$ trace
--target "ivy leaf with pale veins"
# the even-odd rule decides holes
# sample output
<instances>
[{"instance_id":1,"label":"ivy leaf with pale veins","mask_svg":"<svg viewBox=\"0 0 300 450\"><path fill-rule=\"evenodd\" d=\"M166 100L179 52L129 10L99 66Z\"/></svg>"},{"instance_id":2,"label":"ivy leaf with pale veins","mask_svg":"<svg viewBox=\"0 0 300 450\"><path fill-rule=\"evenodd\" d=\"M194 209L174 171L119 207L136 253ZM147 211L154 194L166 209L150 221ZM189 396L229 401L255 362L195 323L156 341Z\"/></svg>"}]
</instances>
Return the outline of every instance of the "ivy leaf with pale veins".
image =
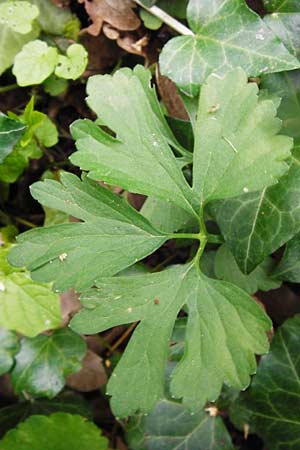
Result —
<instances>
[{"instance_id":1,"label":"ivy leaf with pale veins","mask_svg":"<svg viewBox=\"0 0 300 450\"><path fill-rule=\"evenodd\" d=\"M16 394L26 392L32 396L53 398L62 390L65 384L65 378L69 375L78 371L81 369L81 362L85 355L86 351L86 344L82 338L67 328L64 328L54 332L51 336L41 335L34 338L22 338L20 351L15 358L15 365L12 372L12 381Z\"/></svg>"},{"instance_id":2,"label":"ivy leaf with pale veins","mask_svg":"<svg viewBox=\"0 0 300 450\"><path fill-rule=\"evenodd\" d=\"M180 404L176 402L164 399L158 403L153 411L146 417L137 416L132 418L127 427L127 440L132 450L140 450L146 448L149 450L173 450L177 449L194 450L233 450L234 448L229 434L225 427L221 417L210 417L209 414L203 411L192 415Z\"/></svg>"},{"instance_id":3,"label":"ivy leaf with pale veins","mask_svg":"<svg viewBox=\"0 0 300 450\"><path fill-rule=\"evenodd\" d=\"M222 78L211 74L201 90L197 120L195 131L195 140L193 174L193 190L200 198L201 203L217 199L222 199L239 195L245 192L255 191L276 183L281 176L287 171L288 165L284 160L289 156L293 143L290 137L279 135L281 122L276 116L276 107L272 100L263 100L258 98L258 86L254 83L248 83L246 73L241 69L236 69L227 74Z\"/></svg>"},{"instance_id":4,"label":"ivy leaf with pale veins","mask_svg":"<svg viewBox=\"0 0 300 450\"><path fill-rule=\"evenodd\" d=\"M267 291L278 288L280 286L281 282L271 277L272 270L274 267L274 262L271 258L267 258L248 275L241 272L232 254L226 244L220 247L217 252L214 263L214 270L217 278L233 283L250 294L255 294L258 290Z\"/></svg>"},{"instance_id":5,"label":"ivy leaf with pale veins","mask_svg":"<svg viewBox=\"0 0 300 450\"><path fill-rule=\"evenodd\" d=\"M160 69L162 74L172 79L180 89L190 96L195 96L199 91L199 86L203 83L207 76L213 72L222 75L231 69L239 66L243 68L249 76L258 76L263 73L270 73L299 68L299 62L286 48L278 38L259 16L248 8L244 0L217 0L212 2L208 1L190 0L187 12L187 16L190 27L195 32L195 36L182 36L171 39L164 47L160 57Z\"/></svg>"},{"instance_id":6,"label":"ivy leaf with pale veins","mask_svg":"<svg viewBox=\"0 0 300 450\"><path fill-rule=\"evenodd\" d=\"M292 55L299 59L300 55L300 43L298 38L300 30L300 13L274 13L265 16L264 21L268 26L281 40Z\"/></svg>"},{"instance_id":7,"label":"ivy leaf with pale veins","mask_svg":"<svg viewBox=\"0 0 300 450\"><path fill-rule=\"evenodd\" d=\"M300 70L294 71L267 75L261 78L261 88L267 92L269 96L273 96L281 98L281 102L278 111L278 116L282 121L282 126L281 133L293 137L296 145L300 143Z\"/></svg>"},{"instance_id":8,"label":"ivy leaf with pale veins","mask_svg":"<svg viewBox=\"0 0 300 450\"><path fill-rule=\"evenodd\" d=\"M0 442L0 446L1 450L54 450L79 449L84 450L108 450L108 442L106 438L101 435L101 430L94 424L79 415L58 412L49 416L35 415L30 417L16 428L8 432Z\"/></svg>"},{"instance_id":9,"label":"ivy leaf with pale veins","mask_svg":"<svg viewBox=\"0 0 300 450\"><path fill-rule=\"evenodd\" d=\"M232 421L238 428L243 429L246 423L249 427L250 433L256 433L264 439L265 446L273 450L298 450L300 446L300 366L299 349L300 317L296 316L287 321L278 329L272 342L269 354L262 357L256 374L248 391L240 396L231 408L230 415Z\"/></svg>"},{"instance_id":10,"label":"ivy leaf with pale veins","mask_svg":"<svg viewBox=\"0 0 300 450\"><path fill-rule=\"evenodd\" d=\"M300 12L300 5L298 0L263 0L263 3L266 9L270 12Z\"/></svg>"},{"instance_id":11,"label":"ivy leaf with pale veins","mask_svg":"<svg viewBox=\"0 0 300 450\"><path fill-rule=\"evenodd\" d=\"M93 181L86 179L82 181L70 173L61 173L61 180L62 184L56 181L48 180L34 184L31 189L33 197L45 206L64 212L83 221L62 224L31 230L18 237L18 244L9 255L10 262L17 266L25 266L31 271L33 280L54 281L54 289L62 292L73 286L78 292L93 285L95 280L101 276L111 276L140 260L160 247L166 241L166 236L152 227L148 221L121 198Z\"/></svg>"},{"instance_id":12,"label":"ivy leaf with pale veins","mask_svg":"<svg viewBox=\"0 0 300 450\"><path fill-rule=\"evenodd\" d=\"M159 273L126 277L104 278L97 280L97 289L93 289L83 295L82 301L84 308L72 319L71 326L78 333L93 334L121 324L140 321L127 347L108 384L107 393L112 396L111 405L116 416L124 417L138 411L149 412L164 395L164 376L169 342L177 315L183 305L187 304L189 312L184 355L176 367L171 382L171 392L174 397L183 398L183 404L192 411L196 412L209 400L215 400L219 395L224 381L239 389L246 388L250 380L249 374L256 370L255 353L260 354L268 350L268 344L265 332L271 325L269 320L262 310L246 293L230 283L210 279L198 272L193 265L174 267Z\"/></svg>"},{"instance_id":13,"label":"ivy leaf with pale veins","mask_svg":"<svg viewBox=\"0 0 300 450\"><path fill-rule=\"evenodd\" d=\"M300 231L300 149L296 147L290 160L290 168L287 174L282 177L278 184L262 191L249 194L226 200L214 205L215 217L223 235L241 270L245 273L249 273L268 256L288 241Z\"/></svg>"},{"instance_id":14,"label":"ivy leaf with pale veins","mask_svg":"<svg viewBox=\"0 0 300 450\"><path fill-rule=\"evenodd\" d=\"M26 130L26 126L18 121L12 119L3 114L0 113L0 165L6 157L11 153L15 145L22 136Z\"/></svg>"},{"instance_id":15,"label":"ivy leaf with pale veins","mask_svg":"<svg viewBox=\"0 0 300 450\"><path fill-rule=\"evenodd\" d=\"M19 350L19 341L17 336L14 332L7 330L3 328L0 328L0 375L1 375L9 371L13 365L15 353Z\"/></svg>"},{"instance_id":16,"label":"ivy leaf with pale veins","mask_svg":"<svg viewBox=\"0 0 300 450\"><path fill-rule=\"evenodd\" d=\"M88 176L96 180L102 180L110 184L117 185L132 192L153 196L164 200L171 201L189 212L193 212L193 197L191 189L186 181L170 147L181 148L172 134L162 113L155 93L150 84L150 72L138 65L133 71L129 69L121 69L113 75L99 75L89 78L87 86L88 97L86 102L96 113L103 123L116 133L116 138L111 137L90 121L89 128L84 134L82 124L79 138L78 125L74 124L72 128L73 135L77 140L76 144L78 151L71 156L71 161L82 169L89 171Z\"/></svg>"},{"instance_id":17,"label":"ivy leaf with pale veins","mask_svg":"<svg viewBox=\"0 0 300 450\"><path fill-rule=\"evenodd\" d=\"M275 269L273 273L274 278L281 280L288 281L296 283L300 283L300 235L298 234L287 243L283 256L281 260Z\"/></svg>"}]
</instances>

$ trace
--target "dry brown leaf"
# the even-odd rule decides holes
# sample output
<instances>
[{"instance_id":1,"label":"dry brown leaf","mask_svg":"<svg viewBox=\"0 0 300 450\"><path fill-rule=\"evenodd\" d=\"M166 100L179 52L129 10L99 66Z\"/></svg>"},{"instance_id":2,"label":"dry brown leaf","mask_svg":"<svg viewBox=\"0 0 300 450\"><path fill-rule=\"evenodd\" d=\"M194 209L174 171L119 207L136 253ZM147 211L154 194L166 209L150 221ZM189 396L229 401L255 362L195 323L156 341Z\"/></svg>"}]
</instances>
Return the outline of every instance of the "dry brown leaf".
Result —
<instances>
[{"instance_id":1,"label":"dry brown leaf","mask_svg":"<svg viewBox=\"0 0 300 450\"><path fill-rule=\"evenodd\" d=\"M118 29L116 30L129 31L135 30L140 26L141 22L140 20L133 10L136 5L132 0L78 0L79 3L83 3L87 13L93 22L86 30L90 35L96 36L100 33L104 22L109 23L112 27Z\"/></svg>"},{"instance_id":2,"label":"dry brown leaf","mask_svg":"<svg viewBox=\"0 0 300 450\"><path fill-rule=\"evenodd\" d=\"M84 75L86 77L96 74L107 73L117 62L120 57L121 53L120 49L115 42L102 35L96 37L86 33L80 36L80 42L86 49L88 51L89 59L88 65Z\"/></svg>"},{"instance_id":3,"label":"dry brown leaf","mask_svg":"<svg viewBox=\"0 0 300 450\"><path fill-rule=\"evenodd\" d=\"M111 24L105 23L103 26L103 32L105 36L111 40L116 40L120 37L120 33L119 30L118 30L110 25Z\"/></svg>"},{"instance_id":4,"label":"dry brown leaf","mask_svg":"<svg viewBox=\"0 0 300 450\"><path fill-rule=\"evenodd\" d=\"M72 0L51 0L52 2L52 3L61 8L69 6L69 5L71 1Z\"/></svg>"},{"instance_id":5,"label":"dry brown leaf","mask_svg":"<svg viewBox=\"0 0 300 450\"><path fill-rule=\"evenodd\" d=\"M79 297L73 290L69 290L60 295L61 302L62 324L64 326L66 326L69 322L75 313L78 312L81 307L81 305L79 301Z\"/></svg>"},{"instance_id":6,"label":"dry brown leaf","mask_svg":"<svg viewBox=\"0 0 300 450\"><path fill-rule=\"evenodd\" d=\"M190 120L187 113L183 102L178 92L175 84L171 80L166 77L161 75L157 67L156 73L156 77L158 89L163 101L163 102L167 109L169 116L177 118L183 120Z\"/></svg>"},{"instance_id":7,"label":"dry brown leaf","mask_svg":"<svg viewBox=\"0 0 300 450\"><path fill-rule=\"evenodd\" d=\"M147 47L149 41L149 37L146 35L136 40L136 38L132 33L127 33L123 36L118 38L117 42L120 47L127 52L134 54L136 54L142 56L146 56L145 48Z\"/></svg>"},{"instance_id":8,"label":"dry brown leaf","mask_svg":"<svg viewBox=\"0 0 300 450\"><path fill-rule=\"evenodd\" d=\"M72 375L67 378L67 385L72 388L78 391L83 392L88 392L96 390L100 388L107 383L107 376L104 367L102 363L102 358L90 350L88 350L86 355L82 363L82 369L78 372Z\"/></svg>"}]
</instances>

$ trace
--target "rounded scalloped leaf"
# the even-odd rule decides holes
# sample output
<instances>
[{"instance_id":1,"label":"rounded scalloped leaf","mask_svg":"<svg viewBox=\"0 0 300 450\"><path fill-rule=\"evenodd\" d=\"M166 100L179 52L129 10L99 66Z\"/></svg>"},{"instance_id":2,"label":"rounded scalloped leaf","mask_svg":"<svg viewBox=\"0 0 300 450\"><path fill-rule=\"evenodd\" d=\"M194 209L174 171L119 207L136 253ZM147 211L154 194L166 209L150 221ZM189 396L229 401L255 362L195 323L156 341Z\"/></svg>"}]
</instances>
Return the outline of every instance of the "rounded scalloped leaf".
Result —
<instances>
[{"instance_id":1,"label":"rounded scalloped leaf","mask_svg":"<svg viewBox=\"0 0 300 450\"><path fill-rule=\"evenodd\" d=\"M87 65L88 61L88 56L87 52L83 46L79 44L74 44L67 48L66 56L60 54L58 58L58 63L55 71L55 75L61 78L74 80L80 77L84 71Z\"/></svg>"},{"instance_id":2,"label":"rounded scalloped leaf","mask_svg":"<svg viewBox=\"0 0 300 450\"><path fill-rule=\"evenodd\" d=\"M47 46L47 43L40 40L35 40L27 44L22 48L21 52L16 55L13 68L13 74L16 76L18 85L23 86L27 86L42 83L45 79L49 77L54 70L58 60L58 56L56 48Z\"/></svg>"},{"instance_id":3,"label":"rounded scalloped leaf","mask_svg":"<svg viewBox=\"0 0 300 450\"><path fill-rule=\"evenodd\" d=\"M101 435L101 430L82 416L59 412L49 416L35 415L30 417L16 428L9 431L0 442L0 446L1 450L65 450L69 449L92 450L106 450L108 447L108 442L106 438Z\"/></svg>"},{"instance_id":4,"label":"rounded scalloped leaf","mask_svg":"<svg viewBox=\"0 0 300 450\"><path fill-rule=\"evenodd\" d=\"M26 1L16 1L12 2L5 2L0 5L0 24L7 26L15 32L22 34L28 34L32 29L32 23L39 15L39 9L35 6Z\"/></svg>"}]
</instances>

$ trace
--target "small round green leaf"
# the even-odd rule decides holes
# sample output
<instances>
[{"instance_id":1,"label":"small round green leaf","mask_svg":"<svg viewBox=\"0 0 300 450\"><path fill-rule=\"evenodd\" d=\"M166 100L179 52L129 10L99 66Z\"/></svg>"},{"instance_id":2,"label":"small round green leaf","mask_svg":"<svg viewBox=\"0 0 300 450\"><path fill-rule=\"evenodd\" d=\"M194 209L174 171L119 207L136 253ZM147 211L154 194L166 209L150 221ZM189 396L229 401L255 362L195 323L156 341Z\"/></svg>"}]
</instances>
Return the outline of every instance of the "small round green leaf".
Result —
<instances>
[{"instance_id":1,"label":"small round green leaf","mask_svg":"<svg viewBox=\"0 0 300 450\"><path fill-rule=\"evenodd\" d=\"M44 42L40 40L35 40L27 44L22 48L21 52L16 55L13 68L13 73L16 77L17 81L20 86L27 86L42 83L54 70L58 60L58 56L56 48L50 47Z\"/></svg>"},{"instance_id":2,"label":"small round green leaf","mask_svg":"<svg viewBox=\"0 0 300 450\"><path fill-rule=\"evenodd\" d=\"M39 13L39 9L35 6L26 1L8 1L0 4L0 22L1 26L6 25L14 31L21 34L25 34L29 33L32 29L32 22L38 17Z\"/></svg>"},{"instance_id":3,"label":"small round green leaf","mask_svg":"<svg viewBox=\"0 0 300 450\"><path fill-rule=\"evenodd\" d=\"M59 412L48 416L36 415L29 418L15 429L8 432L0 443L1 450L64 450L70 449L77 450L106 450L108 447L108 442L106 438L101 435L101 430L96 427L93 423L89 422L82 416Z\"/></svg>"},{"instance_id":4,"label":"small round green leaf","mask_svg":"<svg viewBox=\"0 0 300 450\"><path fill-rule=\"evenodd\" d=\"M74 80L80 77L84 71L87 65L88 59L88 55L85 49L82 45L78 44L74 44L67 48L66 56L60 54L58 58L58 63L54 74L61 78Z\"/></svg>"}]
</instances>

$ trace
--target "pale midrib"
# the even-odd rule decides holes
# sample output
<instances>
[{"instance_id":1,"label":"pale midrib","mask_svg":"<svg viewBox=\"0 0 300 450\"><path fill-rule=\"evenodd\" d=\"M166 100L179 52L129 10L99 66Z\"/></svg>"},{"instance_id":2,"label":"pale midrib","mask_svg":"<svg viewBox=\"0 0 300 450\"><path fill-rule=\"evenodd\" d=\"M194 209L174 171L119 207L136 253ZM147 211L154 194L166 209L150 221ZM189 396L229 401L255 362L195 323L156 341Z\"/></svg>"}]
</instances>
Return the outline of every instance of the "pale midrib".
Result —
<instances>
[{"instance_id":1,"label":"pale midrib","mask_svg":"<svg viewBox=\"0 0 300 450\"><path fill-rule=\"evenodd\" d=\"M249 257L252 240L255 230L256 225L261 207L262 203L264 199L265 193L267 188L266 188L262 191L261 195L257 208L254 219L252 225L247 244L245 259L244 264L244 271L247 272L247 262Z\"/></svg>"}]
</instances>

